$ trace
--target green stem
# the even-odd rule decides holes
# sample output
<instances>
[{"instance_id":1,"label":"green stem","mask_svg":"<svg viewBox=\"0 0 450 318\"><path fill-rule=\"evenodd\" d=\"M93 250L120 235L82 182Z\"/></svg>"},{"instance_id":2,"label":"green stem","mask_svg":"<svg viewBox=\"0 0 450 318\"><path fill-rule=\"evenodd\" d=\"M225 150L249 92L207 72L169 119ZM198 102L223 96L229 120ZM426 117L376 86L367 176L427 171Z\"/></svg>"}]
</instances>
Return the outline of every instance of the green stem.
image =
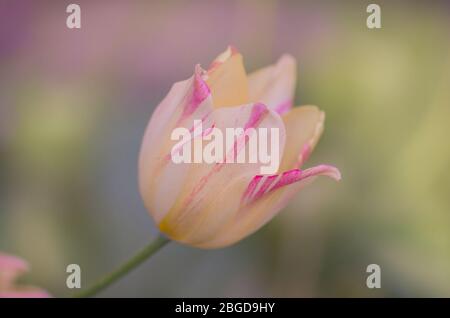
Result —
<instances>
[{"instance_id":1,"label":"green stem","mask_svg":"<svg viewBox=\"0 0 450 318\"><path fill-rule=\"evenodd\" d=\"M145 247L134 256L116 269L95 283L89 288L74 295L74 297L79 298L89 297L93 296L107 287L132 270L153 255L160 249L167 244L170 240L166 238L161 235L160 234L157 238Z\"/></svg>"}]
</instances>

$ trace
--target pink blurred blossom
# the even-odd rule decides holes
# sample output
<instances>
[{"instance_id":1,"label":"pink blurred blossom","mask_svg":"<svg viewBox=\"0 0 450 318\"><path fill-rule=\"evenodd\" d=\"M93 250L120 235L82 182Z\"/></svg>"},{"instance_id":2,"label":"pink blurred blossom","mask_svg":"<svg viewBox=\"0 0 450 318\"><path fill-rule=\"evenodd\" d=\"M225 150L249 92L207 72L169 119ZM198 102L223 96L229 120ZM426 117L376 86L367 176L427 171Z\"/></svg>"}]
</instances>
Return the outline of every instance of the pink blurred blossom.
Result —
<instances>
[{"instance_id":1,"label":"pink blurred blossom","mask_svg":"<svg viewBox=\"0 0 450 318\"><path fill-rule=\"evenodd\" d=\"M20 258L0 252L0 298L47 298L51 296L45 291L39 288L32 286L22 285L16 284L16 279L21 275L29 271L29 266L27 262Z\"/></svg>"}]
</instances>

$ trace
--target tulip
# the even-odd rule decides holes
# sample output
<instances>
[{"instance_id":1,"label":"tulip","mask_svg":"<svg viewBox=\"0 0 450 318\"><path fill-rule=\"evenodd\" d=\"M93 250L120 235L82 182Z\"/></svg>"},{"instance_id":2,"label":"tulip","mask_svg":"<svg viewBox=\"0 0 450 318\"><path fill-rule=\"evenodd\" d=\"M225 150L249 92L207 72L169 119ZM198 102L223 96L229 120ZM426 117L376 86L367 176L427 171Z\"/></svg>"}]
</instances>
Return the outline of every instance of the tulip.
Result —
<instances>
[{"instance_id":1,"label":"tulip","mask_svg":"<svg viewBox=\"0 0 450 318\"><path fill-rule=\"evenodd\" d=\"M51 296L47 292L41 289L31 286L27 286L17 285L15 282L17 278L21 275L29 271L29 265L23 260L17 257L11 255L5 254L0 252L0 298L46 298Z\"/></svg>"},{"instance_id":2,"label":"tulip","mask_svg":"<svg viewBox=\"0 0 450 318\"><path fill-rule=\"evenodd\" d=\"M284 55L274 64L246 75L242 55L234 48L230 47L218 56L206 71L197 65L191 78L174 84L167 95L156 108L147 127L142 144L139 161L139 187L145 205L161 232L173 240L199 248L218 248L228 246L237 242L259 229L276 215L300 189L321 175L340 180L340 171L331 165L320 165L306 169L302 169L322 133L325 115L315 106L292 107L296 81L296 61L291 55ZM281 158L276 174L270 175L260 174L261 163L174 163L171 159L171 150L175 143L170 137L173 130L180 127L195 131L194 122L199 120L207 127L216 127L224 130L229 127L262 128L279 128L279 146ZM249 151L245 146L240 151Z\"/></svg>"}]
</instances>

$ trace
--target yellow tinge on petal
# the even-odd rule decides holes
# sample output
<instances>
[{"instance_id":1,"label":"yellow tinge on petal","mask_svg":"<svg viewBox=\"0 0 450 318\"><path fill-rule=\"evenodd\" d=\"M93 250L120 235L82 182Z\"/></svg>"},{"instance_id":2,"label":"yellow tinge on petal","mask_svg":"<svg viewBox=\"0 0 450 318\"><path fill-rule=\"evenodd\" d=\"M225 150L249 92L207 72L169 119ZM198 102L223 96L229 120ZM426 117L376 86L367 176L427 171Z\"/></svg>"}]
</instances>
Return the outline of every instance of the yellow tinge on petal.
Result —
<instances>
[{"instance_id":1,"label":"yellow tinge on petal","mask_svg":"<svg viewBox=\"0 0 450 318\"><path fill-rule=\"evenodd\" d=\"M283 121L285 125L287 138L285 147L279 170L281 172L300 167L304 161L306 161L310 153L314 148L320 137L323 130L323 126L325 118L325 113L315 106L302 106L294 108L282 117Z\"/></svg>"},{"instance_id":2,"label":"yellow tinge on petal","mask_svg":"<svg viewBox=\"0 0 450 318\"><path fill-rule=\"evenodd\" d=\"M227 50L216 58L208 72L206 82L210 89L213 99L214 107L216 108L242 105L249 102L248 91L249 93L247 75L244 67L242 55L230 47Z\"/></svg>"}]
</instances>

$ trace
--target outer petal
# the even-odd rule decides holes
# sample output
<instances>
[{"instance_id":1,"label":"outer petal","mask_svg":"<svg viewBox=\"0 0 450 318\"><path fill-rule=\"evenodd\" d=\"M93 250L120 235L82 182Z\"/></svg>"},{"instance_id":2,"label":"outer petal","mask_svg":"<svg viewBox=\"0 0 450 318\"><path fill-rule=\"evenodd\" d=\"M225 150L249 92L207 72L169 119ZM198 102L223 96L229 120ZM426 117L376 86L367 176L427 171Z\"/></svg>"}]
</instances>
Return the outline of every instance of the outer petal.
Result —
<instances>
[{"instance_id":1,"label":"outer petal","mask_svg":"<svg viewBox=\"0 0 450 318\"><path fill-rule=\"evenodd\" d=\"M282 117L285 124L287 135L286 145L279 171L286 171L295 168L299 168L308 159L309 155L317 143L322 133L325 118L325 114L315 106L303 106L294 108Z\"/></svg>"},{"instance_id":2,"label":"outer petal","mask_svg":"<svg viewBox=\"0 0 450 318\"><path fill-rule=\"evenodd\" d=\"M255 174L259 174L261 163L246 163L192 164L180 164L186 166L188 173L182 181L183 187L179 194L175 203L159 225L160 230L175 240L193 245L199 244L207 239L221 228L234 210L233 206L239 206L240 193L236 193L229 186L231 182L242 182L243 188ZM239 127L244 128L268 128L270 137L270 128L278 128L280 141L280 153L283 152L285 137L284 125L279 115L261 104L250 104L237 107L227 108L221 108L213 112L211 116L216 127L223 131L229 128ZM249 153L249 145L244 143L242 148L236 145L224 151L228 157L236 147L238 152ZM224 204L221 200L226 200ZM223 203L218 205L218 201Z\"/></svg>"},{"instance_id":3,"label":"outer petal","mask_svg":"<svg viewBox=\"0 0 450 318\"><path fill-rule=\"evenodd\" d=\"M269 221L282 209L286 206L293 196L305 186L314 180L318 175L326 175L336 180L340 180L340 173L335 167L323 165L301 171L297 169L285 172L279 175L267 176L255 176L249 183L241 198L241 202L239 207L229 219L228 223L223 226L219 232L215 233L214 237L197 246L204 248L217 248L226 246L234 243L251 234L260 228Z\"/></svg>"},{"instance_id":4,"label":"outer petal","mask_svg":"<svg viewBox=\"0 0 450 318\"><path fill-rule=\"evenodd\" d=\"M175 165L171 162L170 152L176 142L169 139L174 128L183 127L190 130L194 130L194 119L199 119L206 122L213 109L210 91L203 79L203 70L197 65L194 75L190 79L174 84L168 94L158 106L154 112L145 132L141 148L139 160L139 183L141 195L147 208L158 223L166 211L171 207L179 193L186 171L183 165Z\"/></svg>"},{"instance_id":5,"label":"outer petal","mask_svg":"<svg viewBox=\"0 0 450 318\"><path fill-rule=\"evenodd\" d=\"M264 103L269 107L281 114L283 114L291 109L294 96L296 83L296 61L291 55L283 55L276 64L263 68L248 75L249 87L249 96L251 101Z\"/></svg>"}]
</instances>

